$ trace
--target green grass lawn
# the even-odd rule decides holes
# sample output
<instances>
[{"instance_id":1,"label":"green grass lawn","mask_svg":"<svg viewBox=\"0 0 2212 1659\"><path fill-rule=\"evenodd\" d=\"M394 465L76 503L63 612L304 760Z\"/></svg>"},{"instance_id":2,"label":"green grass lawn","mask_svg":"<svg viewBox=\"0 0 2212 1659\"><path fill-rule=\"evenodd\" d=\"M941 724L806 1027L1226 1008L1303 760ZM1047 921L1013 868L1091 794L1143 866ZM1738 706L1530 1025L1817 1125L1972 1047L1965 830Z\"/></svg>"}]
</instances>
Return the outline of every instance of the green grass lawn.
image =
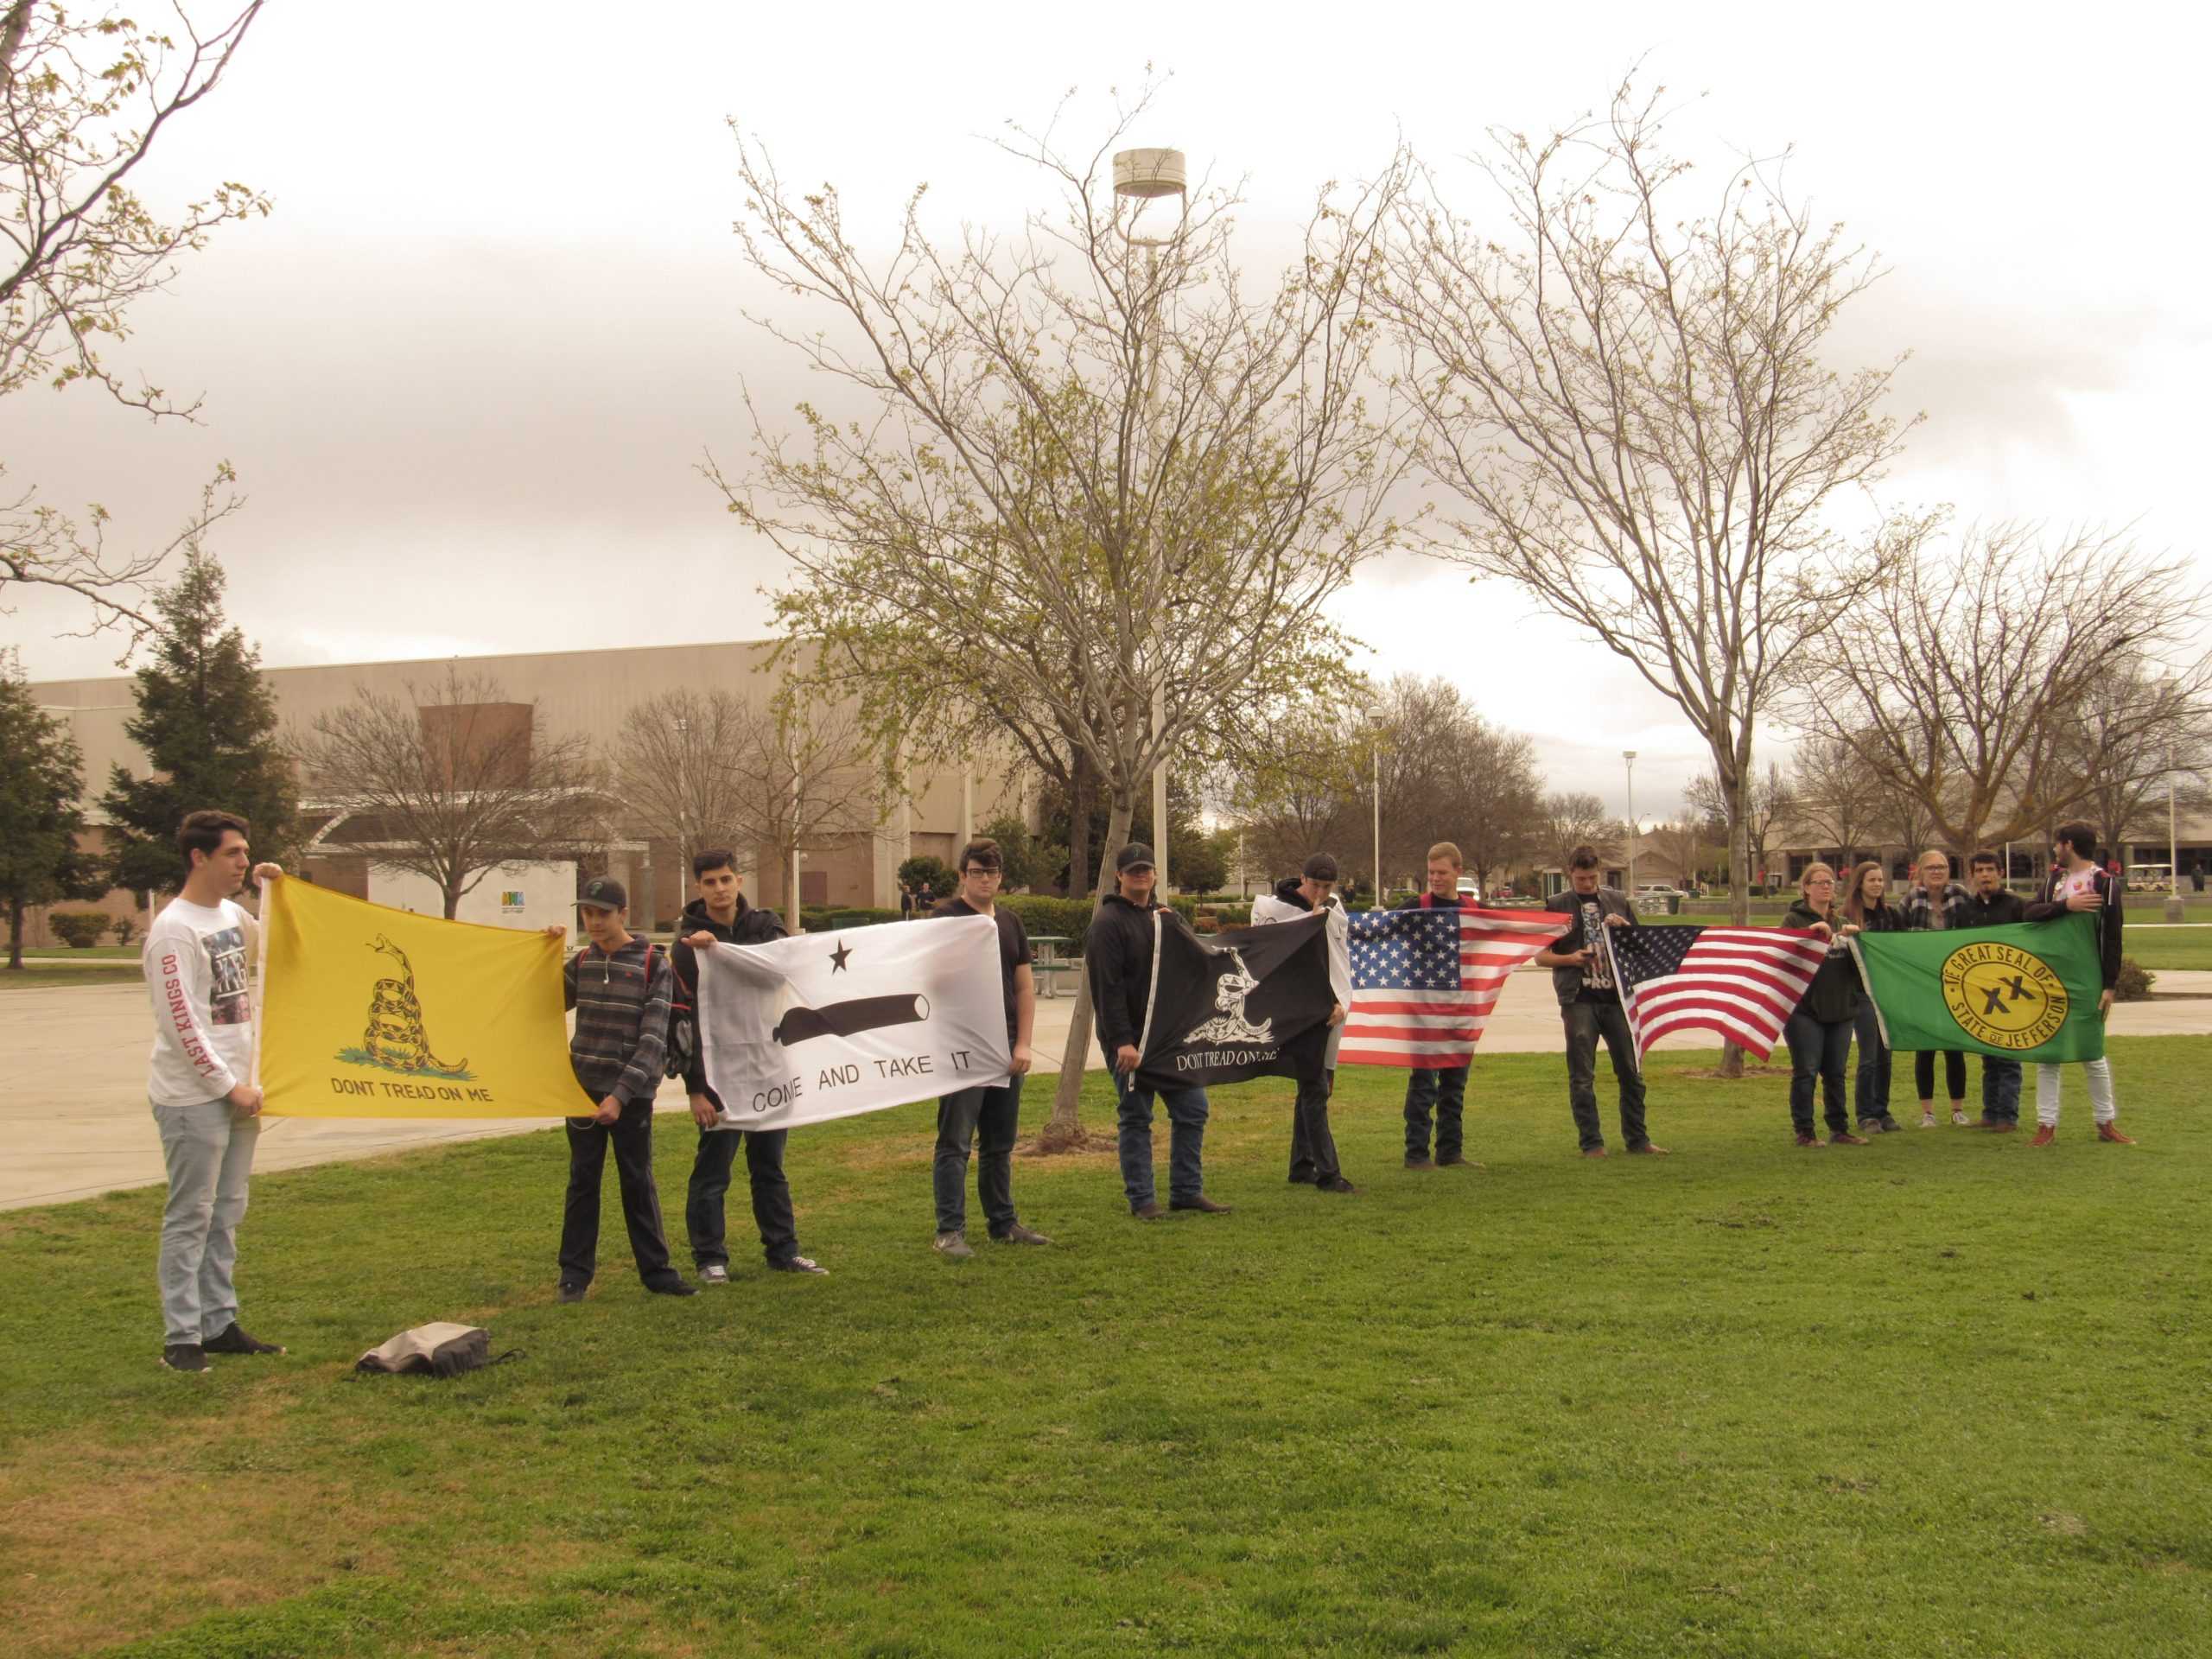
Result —
<instances>
[{"instance_id":1,"label":"green grass lawn","mask_svg":"<svg viewBox=\"0 0 2212 1659\"><path fill-rule=\"evenodd\" d=\"M1402 1171L1396 1076L1349 1070L1336 1115L1354 1198L1283 1183L1288 1084L1221 1090L1208 1147L1211 1188L1236 1214L1134 1224L1107 1155L1016 1161L1021 1214L1058 1243L946 1262L930 1252L927 1106L798 1132L788 1156L805 1244L832 1277L769 1275L747 1250L731 1287L683 1301L645 1296L627 1262L610 1178L601 1279L582 1307L553 1301L563 1149L557 1131L258 1178L240 1259L248 1325L294 1351L187 1379L156 1368L156 1191L0 1216L0 1327L10 1332L0 1428L0 1606L17 1655L969 1654L2195 1655L2212 1627L2212 1189L2202 1087L2212 1039L2116 1042L2127 1149L2094 1143L2077 1077L2057 1147L1946 1129L1808 1154L1789 1145L1781 1077L1719 1084L1671 1059L1654 1067L1652 1123L1671 1159L1576 1158L1556 1058L1498 1055L1479 1063L1470 1124L1481 1170ZM350 1376L357 1353L400 1327L439 1317L486 1323L518 1361L454 1382ZM661 1119L663 1205L679 1217L690 1134ZM751 1242L741 1183L733 1236ZM1088 1119L1109 1122L1095 1077Z\"/></svg>"},{"instance_id":2,"label":"green grass lawn","mask_svg":"<svg viewBox=\"0 0 2212 1659\"><path fill-rule=\"evenodd\" d=\"M137 961L141 957L142 944L135 941L126 945L98 945L79 948L65 946L25 947L22 953L26 959L102 959Z\"/></svg>"},{"instance_id":3,"label":"green grass lawn","mask_svg":"<svg viewBox=\"0 0 2212 1659\"><path fill-rule=\"evenodd\" d=\"M0 990L136 982L143 981L143 972L136 962L92 962L81 966L67 966L28 962L22 969L0 969Z\"/></svg>"}]
</instances>

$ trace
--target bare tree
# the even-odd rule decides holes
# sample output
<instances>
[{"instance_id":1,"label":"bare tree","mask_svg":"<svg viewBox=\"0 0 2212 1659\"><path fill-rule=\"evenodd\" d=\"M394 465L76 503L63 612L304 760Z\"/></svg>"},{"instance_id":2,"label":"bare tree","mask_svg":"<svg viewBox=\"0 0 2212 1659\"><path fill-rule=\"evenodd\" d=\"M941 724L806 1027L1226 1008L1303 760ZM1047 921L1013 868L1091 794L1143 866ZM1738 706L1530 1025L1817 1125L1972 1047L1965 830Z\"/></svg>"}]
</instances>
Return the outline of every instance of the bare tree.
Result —
<instances>
[{"instance_id":1,"label":"bare tree","mask_svg":"<svg viewBox=\"0 0 2212 1659\"><path fill-rule=\"evenodd\" d=\"M1659 98L1623 85L1603 118L1587 118L1537 143L1499 130L1481 169L1504 200L1505 219L1455 217L1436 194L1402 209L1389 308L1407 357L1403 382L1419 412L1424 464L1463 509L1430 550L1485 574L1509 577L1627 662L1692 723L1709 748L1732 836L1732 916L1746 919L1752 730L1774 698L1783 664L1805 652L1868 582L1876 557L1854 552L1824 522L1831 498L1872 481L1899 448L1898 425L1879 411L1895 364L1839 375L1824 359L1824 343L1840 312L1878 276L1872 262L1782 190L1779 159L1728 168L1700 216L1676 204L1691 164L1662 152Z\"/></svg>"},{"instance_id":2,"label":"bare tree","mask_svg":"<svg viewBox=\"0 0 2212 1659\"><path fill-rule=\"evenodd\" d=\"M2164 844L2170 780L2175 804L2199 808L2206 798L2205 778L2201 770L2212 734L2212 671L2202 658L2169 672L2132 656L2114 662L2075 700L2072 726L2063 748L2063 764L2079 773L2088 786L2083 806L2104 838L2115 845L2145 836Z\"/></svg>"},{"instance_id":3,"label":"bare tree","mask_svg":"<svg viewBox=\"0 0 2212 1659\"><path fill-rule=\"evenodd\" d=\"M1220 786L1228 817L1244 838L1244 859L1273 872L1293 871L1316 849L1329 849L1347 869L1363 868L1371 860L1367 824L1359 807L1370 750L1362 741L1363 717L1359 706L1347 699L1283 706L1258 714L1236 733L1220 765Z\"/></svg>"},{"instance_id":4,"label":"bare tree","mask_svg":"<svg viewBox=\"0 0 2212 1659\"><path fill-rule=\"evenodd\" d=\"M1705 824L1694 817L1679 821L1657 823L1644 832L1643 837L1662 862L1672 867L1683 884L1695 885L1706 861L1715 849L1707 834Z\"/></svg>"},{"instance_id":5,"label":"bare tree","mask_svg":"<svg viewBox=\"0 0 2212 1659\"><path fill-rule=\"evenodd\" d=\"M1544 798L1537 852L1553 866L1564 872L1575 849L1586 844L1598 853L1602 862L1618 861L1625 837L1621 822L1609 815L1600 797L1585 791L1549 794Z\"/></svg>"},{"instance_id":6,"label":"bare tree","mask_svg":"<svg viewBox=\"0 0 2212 1659\"><path fill-rule=\"evenodd\" d=\"M308 736L296 740L306 807L334 814L320 838L333 847L364 854L378 867L418 874L439 887L447 918L492 870L504 865L574 859L597 842L602 800L588 740L580 735L547 741L537 730L535 705L510 702L496 678L448 664L438 680L409 683L404 700L359 688L353 702L316 719Z\"/></svg>"},{"instance_id":7,"label":"bare tree","mask_svg":"<svg viewBox=\"0 0 2212 1659\"><path fill-rule=\"evenodd\" d=\"M1757 873L1770 870L1770 849L1778 825L1796 808L1793 793L1778 762L1770 760L1764 773L1755 773L1743 796L1745 842L1751 862L1745 880L1755 879ZM1712 836L1726 849L1731 842L1728 806L1723 792L1709 773L1694 775L1685 789L1684 805L1692 816L1715 827Z\"/></svg>"},{"instance_id":8,"label":"bare tree","mask_svg":"<svg viewBox=\"0 0 2212 1659\"><path fill-rule=\"evenodd\" d=\"M731 757L751 741L758 714L732 692L720 687L704 692L687 688L657 694L626 711L621 725L614 775L620 800L640 812L643 833L672 838L682 868L701 849L738 845L748 793L762 786L760 779L748 779L731 764Z\"/></svg>"},{"instance_id":9,"label":"bare tree","mask_svg":"<svg viewBox=\"0 0 2212 1659\"><path fill-rule=\"evenodd\" d=\"M7 0L0 12L0 397L40 382L96 384L123 404L154 416L192 416L197 403L178 404L153 385L129 385L102 360L99 351L127 335L133 307L171 282L184 255L199 251L219 224L268 213L268 200L240 183L224 181L173 215L159 213L136 192L134 174L174 122L216 88L262 7L254 0L219 28L203 31L180 9L174 24L149 25L31 0ZM219 467L201 511L175 539L160 548L117 555L106 545L108 513L93 505L82 524L24 491L0 501L0 608L20 587L60 588L88 601L94 628L121 627L133 645L159 626L138 596L143 582L175 552L238 505L227 464Z\"/></svg>"},{"instance_id":10,"label":"bare tree","mask_svg":"<svg viewBox=\"0 0 2212 1659\"><path fill-rule=\"evenodd\" d=\"M802 900L798 866L803 851L826 849L851 836L871 836L882 825L885 797L881 775L866 761L870 750L863 718L856 707L830 707L798 697L785 697L772 707L744 706L733 722L725 754L729 778L736 784L734 823L740 840L777 860L786 885L785 923L794 935L800 931Z\"/></svg>"},{"instance_id":11,"label":"bare tree","mask_svg":"<svg viewBox=\"0 0 2212 1659\"><path fill-rule=\"evenodd\" d=\"M2088 700L2112 689L2114 674L2139 676L2153 695L2109 697L2097 710L2094 746L2098 753L2157 765L2139 752L2170 730L2177 709L2203 708L2212 674L2196 637L2208 610L2185 562L2146 557L2124 533L2079 528L2048 542L2036 526L2012 524L1969 529L1942 547L1932 522L1911 553L1884 570L1874 602L1842 619L1833 647L1800 659L1791 717L1801 727L1847 742L1870 774L1918 804L1941 841L1959 852L2036 835L2094 799L2095 767L2082 765Z\"/></svg>"},{"instance_id":12,"label":"bare tree","mask_svg":"<svg viewBox=\"0 0 2212 1659\"><path fill-rule=\"evenodd\" d=\"M1542 814L1542 778L1536 766L1534 744L1527 736L1507 733L1470 714L1450 752L1457 797L1452 816L1465 865L1485 898L1494 890L1494 878L1516 867L1538 845Z\"/></svg>"},{"instance_id":13,"label":"bare tree","mask_svg":"<svg viewBox=\"0 0 2212 1659\"><path fill-rule=\"evenodd\" d=\"M1847 861L1882 836L1885 798L1882 779L1865 764L1851 744L1841 737L1815 733L1801 741L1793 758L1790 808L1794 823L1810 834L1820 848L1832 848Z\"/></svg>"},{"instance_id":14,"label":"bare tree","mask_svg":"<svg viewBox=\"0 0 2212 1659\"><path fill-rule=\"evenodd\" d=\"M1382 502L1400 461L1394 438L1367 416L1370 307L1382 219L1401 181L1396 167L1341 206L1323 192L1299 258L1267 297L1252 297L1231 256L1231 194L1203 188L1155 247L1135 248L1111 187L1108 156L1146 106L1140 99L1094 152L1073 156L1015 128L1001 147L1039 168L1061 200L1008 236L969 228L947 245L925 230L917 191L890 254L872 262L848 237L835 189L793 190L758 143L741 142L739 170L749 199L740 232L749 262L782 293L822 307L838 326L755 320L869 410L845 425L809 405L796 440L755 419L755 455L740 480L708 469L741 519L793 561L779 615L816 658L810 683L836 696L855 696L878 749L941 750L990 728L1051 773L1071 755L1109 803L1108 844L1098 849L1097 893L1154 765L1187 760L1249 713L1342 687L1351 677L1324 607L1389 532ZM1079 1144L1076 1104L1091 1028L1087 999L1075 1009L1046 1145Z\"/></svg>"}]
</instances>

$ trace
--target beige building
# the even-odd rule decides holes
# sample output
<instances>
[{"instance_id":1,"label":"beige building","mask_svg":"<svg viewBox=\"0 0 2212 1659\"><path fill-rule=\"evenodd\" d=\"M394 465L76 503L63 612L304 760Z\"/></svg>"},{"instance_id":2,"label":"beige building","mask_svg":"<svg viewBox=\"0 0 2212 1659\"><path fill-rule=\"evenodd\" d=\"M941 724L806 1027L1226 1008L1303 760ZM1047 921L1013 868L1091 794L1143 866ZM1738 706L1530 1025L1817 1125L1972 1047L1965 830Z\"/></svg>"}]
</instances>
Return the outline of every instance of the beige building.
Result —
<instances>
[{"instance_id":1,"label":"beige building","mask_svg":"<svg viewBox=\"0 0 2212 1659\"><path fill-rule=\"evenodd\" d=\"M762 701L776 689L777 671L766 667L772 643L753 641L270 669L264 671L285 731L306 731L317 718L353 701L359 689L405 700L412 683L427 697L448 667L495 682L500 703L524 705L538 741L582 734L602 759L613 754L627 710L663 691L721 689ZM879 802L880 819L874 831L831 836L803 849L799 880L802 903L835 906L896 906L898 867L909 856L931 855L950 863L976 828L1002 815L1033 821L1034 790L1007 782L1006 766L979 756L967 766L918 770L908 776L906 797ZM97 801L115 764L143 774L147 758L124 734L135 708L133 678L117 677L35 683L35 701L67 722L82 753L92 822L101 823ZM589 861L626 883L633 919L658 925L674 918L690 887L671 840L633 822L613 832ZM327 838L311 844L302 873L334 887L367 896L370 859ZM757 902L781 908L791 879L775 853L741 847L748 871L747 893ZM141 934L162 896L116 892L98 905L63 904L136 918ZM303 817L309 831L330 831L337 815L303 789ZM54 943L41 909L27 921L26 944Z\"/></svg>"}]
</instances>

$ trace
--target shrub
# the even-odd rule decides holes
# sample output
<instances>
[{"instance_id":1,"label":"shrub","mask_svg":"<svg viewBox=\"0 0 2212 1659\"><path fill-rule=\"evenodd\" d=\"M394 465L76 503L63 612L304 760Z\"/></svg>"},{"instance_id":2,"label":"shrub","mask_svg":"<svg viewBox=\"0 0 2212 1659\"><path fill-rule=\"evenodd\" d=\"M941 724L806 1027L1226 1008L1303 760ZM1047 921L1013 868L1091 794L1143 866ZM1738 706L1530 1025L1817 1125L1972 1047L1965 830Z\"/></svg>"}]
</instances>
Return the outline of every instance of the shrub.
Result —
<instances>
[{"instance_id":1,"label":"shrub","mask_svg":"<svg viewBox=\"0 0 2212 1659\"><path fill-rule=\"evenodd\" d=\"M1089 899L1065 899L1046 895L1012 895L1001 897L996 901L1019 918L1028 934L1064 937L1079 943L1089 927L1093 907Z\"/></svg>"},{"instance_id":2,"label":"shrub","mask_svg":"<svg viewBox=\"0 0 2212 1659\"><path fill-rule=\"evenodd\" d=\"M2115 988L2115 1001L2129 1001L2150 999L2156 975L2141 968L2133 958L2123 957Z\"/></svg>"},{"instance_id":3,"label":"shrub","mask_svg":"<svg viewBox=\"0 0 2212 1659\"><path fill-rule=\"evenodd\" d=\"M131 918L126 917L118 919L113 925L113 941L119 946L129 944L137 935L136 921Z\"/></svg>"},{"instance_id":4,"label":"shrub","mask_svg":"<svg viewBox=\"0 0 2212 1659\"><path fill-rule=\"evenodd\" d=\"M957 888L957 876L944 861L931 855L923 855L908 858L898 867L897 880L913 888L918 898L941 899L950 898Z\"/></svg>"},{"instance_id":5,"label":"shrub","mask_svg":"<svg viewBox=\"0 0 2212 1659\"><path fill-rule=\"evenodd\" d=\"M110 918L101 912L80 911L54 911L48 913L48 921L53 932L72 948L85 948L96 945L111 926Z\"/></svg>"}]
</instances>

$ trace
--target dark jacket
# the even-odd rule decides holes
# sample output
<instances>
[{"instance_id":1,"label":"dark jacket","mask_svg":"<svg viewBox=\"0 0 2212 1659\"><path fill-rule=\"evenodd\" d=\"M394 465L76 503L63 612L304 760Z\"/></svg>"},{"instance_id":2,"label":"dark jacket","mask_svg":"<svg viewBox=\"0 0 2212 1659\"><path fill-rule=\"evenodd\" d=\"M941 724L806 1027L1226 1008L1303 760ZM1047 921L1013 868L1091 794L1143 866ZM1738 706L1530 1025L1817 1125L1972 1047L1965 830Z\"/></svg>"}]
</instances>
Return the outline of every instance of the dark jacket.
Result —
<instances>
[{"instance_id":1,"label":"dark jacket","mask_svg":"<svg viewBox=\"0 0 2212 1659\"><path fill-rule=\"evenodd\" d=\"M1866 910L1861 925L1866 931L1877 932L1907 930L1910 925L1906 911L1901 906L1891 906L1885 897Z\"/></svg>"},{"instance_id":2,"label":"dark jacket","mask_svg":"<svg viewBox=\"0 0 2212 1659\"><path fill-rule=\"evenodd\" d=\"M1825 960L1807 988L1796 1012L1828 1025L1848 1020L1855 1016L1859 999L1859 974L1846 943L1840 938L1831 940ZM1800 899L1790 907L1781 924L1787 928L1808 930L1827 919Z\"/></svg>"},{"instance_id":3,"label":"dark jacket","mask_svg":"<svg viewBox=\"0 0 2212 1659\"><path fill-rule=\"evenodd\" d=\"M1916 885L1910 889L1904 906L1907 929L1927 930L1936 927L1935 911L1936 901L1923 887ZM1960 926L1959 917L1963 906L1971 894L1962 884L1952 880L1945 885L1940 900L1945 918L1942 925L1947 929Z\"/></svg>"},{"instance_id":4,"label":"dark jacket","mask_svg":"<svg viewBox=\"0 0 2212 1659\"><path fill-rule=\"evenodd\" d=\"M2094 889L2104 903L2098 913L2103 987L2108 989L2117 986L2121 963L2123 925L2121 882L2101 868L2094 872ZM2055 869L2047 875L2038 899L2025 905L2025 919L2038 924L2070 915L2063 901L2055 897L2062 873Z\"/></svg>"},{"instance_id":5,"label":"dark jacket","mask_svg":"<svg viewBox=\"0 0 2212 1659\"><path fill-rule=\"evenodd\" d=\"M1097 1039L1109 1066L1119 1046L1140 1046L1153 963L1154 917L1160 914L1162 926L1184 927L1179 915L1150 898L1142 907L1116 893L1107 895L1086 931L1084 951Z\"/></svg>"},{"instance_id":6,"label":"dark jacket","mask_svg":"<svg viewBox=\"0 0 2212 1659\"><path fill-rule=\"evenodd\" d=\"M786 928L775 912L748 905L741 893L736 913L728 928L711 918L703 899L691 900L676 925L676 942L671 950L677 989L671 1020L671 1040L685 1058L683 1076L687 1093L712 1095L706 1083L696 1014L698 972L696 951L684 938L693 932L705 931L722 942L743 944L764 944L786 937Z\"/></svg>"},{"instance_id":7,"label":"dark jacket","mask_svg":"<svg viewBox=\"0 0 2212 1659\"><path fill-rule=\"evenodd\" d=\"M1958 923L1959 927L1972 929L2022 923L2027 919L2025 903L2016 893L2002 889L1987 898L1971 893Z\"/></svg>"},{"instance_id":8,"label":"dark jacket","mask_svg":"<svg viewBox=\"0 0 2212 1659\"><path fill-rule=\"evenodd\" d=\"M1561 1006L1574 1002L1584 988L1586 976L1584 969L1569 966L1554 966L1551 970L1554 993ZM1636 913L1628 898L1618 891L1601 885L1592 897L1599 906L1600 918L1617 915L1624 917L1631 926L1637 924ZM1582 898L1570 887L1553 895L1546 902L1546 911L1579 918ZM1556 952L1573 951L1589 942L1581 938L1578 926L1548 948Z\"/></svg>"}]
</instances>

